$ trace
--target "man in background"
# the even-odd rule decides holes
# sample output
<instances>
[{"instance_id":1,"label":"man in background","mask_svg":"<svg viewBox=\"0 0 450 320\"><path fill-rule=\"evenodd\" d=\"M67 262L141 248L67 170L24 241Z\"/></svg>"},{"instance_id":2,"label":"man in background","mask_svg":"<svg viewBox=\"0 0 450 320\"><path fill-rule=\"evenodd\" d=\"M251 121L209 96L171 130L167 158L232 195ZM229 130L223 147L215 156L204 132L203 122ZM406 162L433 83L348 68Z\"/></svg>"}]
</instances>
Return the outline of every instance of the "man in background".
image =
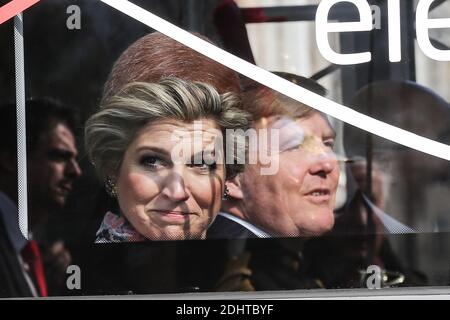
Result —
<instances>
[{"instance_id":1,"label":"man in background","mask_svg":"<svg viewBox=\"0 0 450 320\"><path fill-rule=\"evenodd\" d=\"M276 130L279 136L279 150L269 150L273 147L266 148L264 141L258 143L258 150L248 151L258 153L258 159L256 163L247 164L244 172L238 175L229 186L229 193L223 204L223 211L208 231L208 237L218 239L289 237L320 235L332 229L334 222L333 212L339 176L339 168L334 150L335 133L325 115L307 106L259 84L252 80L244 80L243 85L243 107L253 116L254 128L257 132ZM326 90L314 81L299 76L283 74L288 79L324 95ZM270 174L262 174L267 165L261 161L262 154L267 154L273 162L278 163L278 170Z\"/></svg>"},{"instance_id":2,"label":"man in background","mask_svg":"<svg viewBox=\"0 0 450 320\"><path fill-rule=\"evenodd\" d=\"M5 297L38 296L48 296L50 286L60 283L70 262L70 255L65 249L63 243L57 242L50 247L46 256L52 278L48 279L45 274L43 259L36 234L45 224L48 217L63 209L72 190L74 181L82 174L76 159L78 154L75 141L75 116L72 110L55 101L49 99L27 100L26 105L27 170L28 220L28 241L19 230L18 207L17 149L16 105L6 104L0 107L0 134L2 138L0 146L0 220L1 247L0 280L3 285L0 289L0 296Z\"/></svg>"}]
</instances>

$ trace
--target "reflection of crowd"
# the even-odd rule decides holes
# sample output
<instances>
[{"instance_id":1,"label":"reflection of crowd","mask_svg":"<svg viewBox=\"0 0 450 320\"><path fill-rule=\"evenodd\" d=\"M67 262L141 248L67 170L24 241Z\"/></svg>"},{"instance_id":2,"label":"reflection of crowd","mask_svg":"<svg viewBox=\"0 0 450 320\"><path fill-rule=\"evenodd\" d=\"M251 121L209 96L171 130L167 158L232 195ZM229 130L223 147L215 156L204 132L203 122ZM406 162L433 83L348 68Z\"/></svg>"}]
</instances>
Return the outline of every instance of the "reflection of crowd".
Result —
<instances>
[{"instance_id":1,"label":"reflection of crowd","mask_svg":"<svg viewBox=\"0 0 450 320\"><path fill-rule=\"evenodd\" d=\"M340 170L334 148L335 133L326 116L308 106L292 100L249 79L239 79L236 73L158 33L153 33L132 44L116 61L106 83L101 105L85 124L85 143L87 154L104 186L108 199L101 214L103 218L96 235L96 243L131 242L149 242L157 240L211 239L227 241L225 250L218 245L216 254L226 256L209 290L255 290L355 286L361 286L359 270L375 263L398 277L411 274L399 264L384 235L384 222L372 212L385 210L381 171L370 161L370 188L367 182L367 163L355 163L348 167L347 176L353 178L356 190L338 212L334 212ZM39 244L38 229L47 216L62 209L73 186L73 181L82 174L76 159L78 153L74 137L75 125L68 109L48 101L29 101L27 105L28 201L30 236L28 241L20 234L17 222L17 165L15 139L2 142L1 157L0 214L1 241L0 278L6 285L0 288L0 296L44 296L61 292L57 289L65 286L65 269L72 259L63 242ZM167 268L176 263L177 248L161 257L156 248L135 247L128 257L87 255L90 264L111 277L103 282L122 281L111 269L126 265L131 274L143 274L149 264L167 262ZM228 129L255 133L257 145L255 161L251 161L254 151L237 136L226 135ZM11 105L2 107L1 119L14 119L2 125L2 136L14 138L15 126L8 128L6 124L14 123L15 107ZM361 237L357 242L327 241L317 237L330 231L334 234L355 234ZM286 74L280 75L323 95L326 91L314 81ZM150 273L132 282L143 292L155 280ZM340 254L321 259L322 245ZM174 155L173 150L187 141L194 146ZM277 170L269 175L261 173L275 163ZM123 282L120 290L137 290L129 283ZM276 131L277 143L266 138ZM236 152L229 154L231 144ZM256 238L274 238L257 241Z\"/></svg>"}]
</instances>

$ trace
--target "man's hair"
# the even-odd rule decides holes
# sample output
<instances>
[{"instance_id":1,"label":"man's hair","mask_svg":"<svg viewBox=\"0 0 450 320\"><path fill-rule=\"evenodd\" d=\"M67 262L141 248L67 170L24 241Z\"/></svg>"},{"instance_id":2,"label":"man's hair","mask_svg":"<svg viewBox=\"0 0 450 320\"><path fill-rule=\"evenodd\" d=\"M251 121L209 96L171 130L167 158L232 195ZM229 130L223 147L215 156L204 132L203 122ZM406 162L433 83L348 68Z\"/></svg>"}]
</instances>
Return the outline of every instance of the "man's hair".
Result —
<instances>
[{"instance_id":1,"label":"man's hair","mask_svg":"<svg viewBox=\"0 0 450 320\"><path fill-rule=\"evenodd\" d=\"M318 111L306 105L288 97L257 82L244 76L241 81L242 85L242 97L244 109L251 114L255 122L263 118L274 116L287 116L293 118L305 118L310 116L314 113ZM325 96L327 92L325 88L313 80L305 77L283 72L273 72L283 78L301 86L320 95Z\"/></svg>"},{"instance_id":2,"label":"man's hair","mask_svg":"<svg viewBox=\"0 0 450 320\"><path fill-rule=\"evenodd\" d=\"M215 87L219 93L232 92L240 92L240 87L238 75L234 71L178 42L158 32L154 32L139 39L124 51L114 64L106 82L104 88L102 103L119 92L121 88L132 82L157 82L164 77L173 76L188 81L196 81L206 83ZM208 38L195 34L208 42Z\"/></svg>"},{"instance_id":3,"label":"man's hair","mask_svg":"<svg viewBox=\"0 0 450 320\"><path fill-rule=\"evenodd\" d=\"M89 118L85 127L85 142L87 154L95 166L100 179L104 180L110 172L119 170L125 152L139 130L149 124L168 119L190 123L196 120L209 119L213 120L223 135L224 140L228 137L224 134L227 129L240 130L247 130L250 125L250 116L240 108L240 100L238 94L230 92L220 95L213 87L208 84L197 82L187 82L177 78L171 77L164 79L157 83L134 82L125 87L116 95L107 100L105 104L101 106L99 111ZM232 177L243 170L242 164L226 164L227 177ZM237 138L236 141L225 141L224 146L228 143L238 143L237 149L245 148L245 143L240 146Z\"/></svg>"},{"instance_id":4,"label":"man's hair","mask_svg":"<svg viewBox=\"0 0 450 320\"><path fill-rule=\"evenodd\" d=\"M60 122L64 123L71 131L75 133L77 120L75 111L67 106L56 100L49 98L42 98L38 99L31 99L27 100L25 105L26 119L26 129L27 151L32 152L36 149L42 134L50 131ZM16 152L17 148L17 113L16 103L6 103L0 106L0 134L2 138L0 144L0 150L12 152Z\"/></svg>"}]
</instances>

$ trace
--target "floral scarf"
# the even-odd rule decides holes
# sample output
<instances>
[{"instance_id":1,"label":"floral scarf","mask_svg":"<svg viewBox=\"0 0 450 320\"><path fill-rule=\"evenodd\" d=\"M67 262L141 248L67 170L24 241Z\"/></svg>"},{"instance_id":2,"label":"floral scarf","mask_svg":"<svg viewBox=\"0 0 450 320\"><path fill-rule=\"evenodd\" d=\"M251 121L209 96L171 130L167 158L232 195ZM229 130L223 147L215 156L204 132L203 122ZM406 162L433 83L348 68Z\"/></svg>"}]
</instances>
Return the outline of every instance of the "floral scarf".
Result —
<instances>
[{"instance_id":1,"label":"floral scarf","mask_svg":"<svg viewBox=\"0 0 450 320\"><path fill-rule=\"evenodd\" d=\"M96 234L96 238L95 243L104 243L127 242L133 242L146 241L147 239L143 236L129 223L127 219L121 215L120 216L108 211L105 215L99 229Z\"/></svg>"}]
</instances>

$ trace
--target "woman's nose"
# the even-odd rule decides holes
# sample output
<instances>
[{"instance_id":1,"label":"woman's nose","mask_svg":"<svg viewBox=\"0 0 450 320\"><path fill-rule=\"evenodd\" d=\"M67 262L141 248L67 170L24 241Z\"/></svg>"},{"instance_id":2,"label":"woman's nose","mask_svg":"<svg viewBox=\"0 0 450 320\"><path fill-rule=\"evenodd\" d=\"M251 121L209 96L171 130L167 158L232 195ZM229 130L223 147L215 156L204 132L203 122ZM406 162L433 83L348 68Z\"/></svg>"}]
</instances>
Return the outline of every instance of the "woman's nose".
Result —
<instances>
[{"instance_id":1,"label":"woman's nose","mask_svg":"<svg viewBox=\"0 0 450 320\"><path fill-rule=\"evenodd\" d=\"M189 194L186 187L185 179L182 172L173 170L166 178L164 182L164 186L162 192L166 197L173 201L180 202L185 201L189 198Z\"/></svg>"}]
</instances>

